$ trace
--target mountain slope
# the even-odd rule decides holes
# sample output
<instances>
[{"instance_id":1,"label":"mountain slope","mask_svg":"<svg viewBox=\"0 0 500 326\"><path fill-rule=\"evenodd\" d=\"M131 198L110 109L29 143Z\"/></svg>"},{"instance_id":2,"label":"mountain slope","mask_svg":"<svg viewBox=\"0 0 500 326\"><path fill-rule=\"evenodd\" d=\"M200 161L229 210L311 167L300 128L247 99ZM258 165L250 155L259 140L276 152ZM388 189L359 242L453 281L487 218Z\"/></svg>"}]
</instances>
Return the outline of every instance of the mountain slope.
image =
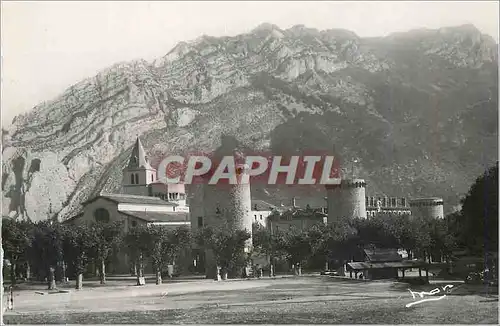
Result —
<instances>
[{"instance_id":1,"label":"mountain slope","mask_svg":"<svg viewBox=\"0 0 500 326\"><path fill-rule=\"evenodd\" d=\"M2 191L4 214L37 220L57 217L63 220L78 210L82 201L102 191L119 191L121 172L136 136L140 135L154 162L166 153L181 153L197 150L210 151L219 146L221 134L233 136L247 148L289 153L310 149L334 151L345 163L358 157L357 174L368 180L368 194L385 193L396 196L443 196L449 207L458 203L458 196L466 192L471 182L496 160L498 148L498 105L497 46L493 40L469 25L432 30L419 30L395 34L382 38L361 38L347 30L318 31L299 25L284 31L273 25L263 24L248 34L218 38L204 36L192 42L181 42L163 57L151 63L140 61L118 64L71 87L53 101L40 104L27 114L16 117L11 128L4 134ZM306 187L268 187L254 185L254 196L276 203L293 194L313 206L323 204L323 189Z\"/></svg>"}]
</instances>

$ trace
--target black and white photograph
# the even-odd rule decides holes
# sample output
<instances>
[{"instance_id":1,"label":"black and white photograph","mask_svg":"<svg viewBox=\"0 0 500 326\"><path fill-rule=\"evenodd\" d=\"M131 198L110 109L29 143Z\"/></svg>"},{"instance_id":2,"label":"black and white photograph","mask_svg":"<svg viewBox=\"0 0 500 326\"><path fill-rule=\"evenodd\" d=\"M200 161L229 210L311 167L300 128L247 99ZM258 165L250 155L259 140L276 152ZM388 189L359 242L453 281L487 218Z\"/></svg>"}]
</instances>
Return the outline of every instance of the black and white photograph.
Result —
<instances>
[{"instance_id":1,"label":"black and white photograph","mask_svg":"<svg viewBox=\"0 0 500 326\"><path fill-rule=\"evenodd\" d=\"M0 325L27 324L285 324L396 325L440 324L499 325L498 283L499 1L16 1L1 1L1 176Z\"/></svg>"}]
</instances>

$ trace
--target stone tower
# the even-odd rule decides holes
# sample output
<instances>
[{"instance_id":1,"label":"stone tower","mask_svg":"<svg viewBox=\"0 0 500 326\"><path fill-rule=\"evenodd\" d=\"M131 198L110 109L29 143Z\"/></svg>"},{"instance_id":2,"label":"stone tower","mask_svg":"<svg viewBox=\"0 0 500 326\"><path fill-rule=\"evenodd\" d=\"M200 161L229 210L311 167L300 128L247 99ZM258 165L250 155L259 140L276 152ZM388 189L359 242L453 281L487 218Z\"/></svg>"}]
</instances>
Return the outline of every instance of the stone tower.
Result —
<instances>
[{"instance_id":1,"label":"stone tower","mask_svg":"<svg viewBox=\"0 0 500 326\"><path fill-rule=\"evenodd\" d=\"M340 184L326 185L328 206L328 224L342 219L359 218L367 218L366 208L365 195L366 182L362 179L343 179Z\"/></svg>"},{"instance_id":2,"label":"stone tower","mask_svg":"<svg viewBox=\"0 0 500 326\"><path fill-rule=\"evenodd\" d=\"M247 167L243 164L236 164L236 168L238 183L234 184L225 183L213 185L203 184L199 193L203 196L202 207L203 217L195 216L192 217L192 223L195 222L197 226L212 226L216 227L225 225L237 230L245 230L252 234L252 228L253 220L251 214L251 191L249 183L242 183L241 179L247 172ZM211 253L207 252L205 259L206 274L207 278L216 278L216 265ZM245 252L250 252L252 245L252 237L246 241L245 248Z\"/></svg>"},{"instance_id":3,"label":"stone tower","mask_svg":"<svg viewBox=\"0 0 500 326\"><path fill-rule=\"evenodd\" d=\"M150 196L149 184L156 182L156 170L152 168L148 161L143 146L138 136L134 145L127 167L123 170L122 191L124 194L144 196Z\"/></svg>"},{"instance_id":4,"label":"stone tower","mask_svg":"<svg viewBox=\"0 0 500 326\"><path fill-rule=\"evenodd\" d=\"M413 199L410 201L411 215L414 217L420 217L428 219L444 219L444 209L443 204L444 202L442 198L432 197L430 198L425 198Z\"/></svg>"}]
</instances>

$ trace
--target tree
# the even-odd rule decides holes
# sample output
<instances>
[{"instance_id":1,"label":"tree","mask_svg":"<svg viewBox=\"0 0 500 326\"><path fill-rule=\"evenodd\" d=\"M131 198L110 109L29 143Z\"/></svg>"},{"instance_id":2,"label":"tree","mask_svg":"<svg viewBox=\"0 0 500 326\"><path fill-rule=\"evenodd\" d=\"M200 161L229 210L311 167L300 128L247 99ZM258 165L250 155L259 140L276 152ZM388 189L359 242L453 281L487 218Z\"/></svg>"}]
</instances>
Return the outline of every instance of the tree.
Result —
<instances>
[{"instance_id":1,"label":"tree","mask_svg":"<svg viewBox=\"0 0 500 326\"><path fill-rule=\"evenodd\" d=\"M286 258L290 264L294 267L299 263L299 268L297 271L300 276L301 272L301 268L300 267L306 259L307 260L312 254L312 249L311 242L308 236L307 232L297 228L292 227L288 230L284 231L277 231L275 235L277 243L277 248L285 253Z\"/></svg>"},{"instance_id":2,"label":"tree","mask_svg":"<svg viewBox=\"0 0 500 326\"><path fill-rule=\"evenodd\" d=\"M81 289L83 285L83 274L87 267L90 260L97 257L97 250L98 240L95 232L90 226L83 224L85 225L72 225L64 228L64 234L63 247L65 260L69 261L76 275L76 289Z\"/></svg>"},{"instance_id":3,"label":"tree","mask_svg":"<svg viewBox=\"0 0 500 326\"><path fill-rule=\"evenodd\" d=\"M471 187L468 193L462 201L461 217L459 236L460 234L460 242L473 253L483 255L488 252L498 252L498 242L498 161L495 166L487 170L483 175L479 177Z\"/></svg>"},{"instance_id":4,"label":"tree","mask_svg":"<svg viewBox=\"0 0 500 326\"><path fill-rule=\"evenodd\" d=\"M212 251L214 256L218 272L220 268L222 275L229 274L233 276L240 273L242 268L248 263L248 258L244 251L245 243L251 236L249 232L245 230L238 230L233 228L228 225L221 225L216 227L210 226L205 227L200 230L196 237L199 243L206 249Z\"/></svg>"},{"instance_id":5,"label":"tree","mask_svg":"<svg viewBox=\"0 0 500 326\"><path fill-rule=\"evenodd\" d=\"M121 235L123 231L123 222L114 222L112 223L96 223L91 226L92 237L96 240L95 245L95 249L96 257L100 267L99 269L100 273L100 284L105 284L106 280L106 261L108 260L112 253L118 251L120 245L122 241Z\"/></svg>"},{"instance_id":6,"label":"tree","mask_svg":"<svg viewBox=\"0 0 500 326\"><path fill-rule=\"evenodd\" d=\"M360 242L360 238L358 235L358 231L355 226L359 225L360 221L355 220L353 221L340 221L337 223L332 223L325 226L319 227L322 234L321 242L316 245L317 251L321 251L327 258L328 262L337 262L337 267L344 266L345 262L352 259L362 245Z\"/></svg>"},{"instance_id":7,"label":"tree","mask_svg":"<svg viewBox=\"0 0 500 326\"><path fill-rule=\"evenodd\" d=\"M2 243L5 256L10 262L11 285L16 285L16 267L23 263L29 264L29 258L28 254L33 241L32 237L33 235L33 223L26 221L18 221L14 219L7 218L3 218L2 225Z\"/></svg>"},{"instance_id":8,"label":"tree","mask_svg":"<svg viewBox=\"0 0 500 326\"><path fill-rule=\"evenodd\" d=\"M430 244L429 248L432 255L437 257L438 260L442 261L443 259L448 260L455 246L455 239L453 235L449 230L447 221L439 219L430 222Z\"/></svg>"},{"instance_id":9,"label":"tree","mask_svg":"<svg viewBox=\"0 0 500 326\"><path fill-rule=\"evenodd\" d=\"M252 233L252 240L253 248L254 252L258 255L265 255L270 262L270 275L274 277L275 267L275 258L282 254L278 249L278 243L277 239L281 234L276 235L272 234L269 230L258 223L254 223Z\"/></svg>"},{"instance_id":10,"label":"tree","mask_svg":"<svg viewBox=\"0 0 500 326\"><path fill-rule=\"evenodd\" d=\"M161 227L154 227L148 228L148 251L149 255L152 259L153 267L155 269L156 279L156 284L158 285L162 283L161 275L163 270L167 264L173 264L183 250L189 247L190 241L190 234L188 228L182 227L172 230L159 226Z\"/></svg>"},{"instance_id":11,"label":"tree","mask_svg":"<svg viewBox=\"0 0 500 326\"><path fill-rule=\"evenodd\" d=\"M53 221L40 221L34 225L30 259L34 266L38 276L46 276L48 281L48 289L55 289L55 272L58 262L62 260L63 256L63 243L64 233L62 225L60 223Z\"/></svg>"},{"instance_id":12,"label":"tree","mask_svg":"<svg viewBox=\"0 0 500 326\"><path fill-rule=\"evenodd\" d=\"M142 225L138 225L140 226L135 227L128 231L124 238L125 247L129 256L137 269L137 285L141 285L141 280L144 276L144 258L147 256L149 247L147 246L150 242L150 238L149 227Z\"/></svg>"}]
</instances>

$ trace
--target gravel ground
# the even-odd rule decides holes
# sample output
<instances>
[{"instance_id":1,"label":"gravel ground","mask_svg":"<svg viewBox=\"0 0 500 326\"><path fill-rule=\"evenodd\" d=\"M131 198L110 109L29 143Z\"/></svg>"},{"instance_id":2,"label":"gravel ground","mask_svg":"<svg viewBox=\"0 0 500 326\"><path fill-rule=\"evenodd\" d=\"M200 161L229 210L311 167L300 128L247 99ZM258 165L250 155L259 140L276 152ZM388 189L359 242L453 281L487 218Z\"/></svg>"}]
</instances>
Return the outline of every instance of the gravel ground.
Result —
<instances>
[{"instance_id":1,"label":"gravel ground","mask_svg":"<svg viewBox=\"0 0 500 326\"><path fill-rule=\"evenodd\" d=\"M491 293L491 289L455 284L453 289L442 300L422 303L407 308L406 304L414 302L406 284L387 282L357 282L321 277L297 277L291 278L217 282L207 280L175 283L158 286L151 284L141 287L114 284L97 287L87 287L80 291L41 295L29 290L16 292L14 311L6 311L5 324L94 324L132 323L153 324L238 324L242 323L265 324L302 324L306 323L341 324L498 324L498 296ZM414 291L428 291L449 283L443 283L411 288Z\"/></svg>"}]
</instances>

